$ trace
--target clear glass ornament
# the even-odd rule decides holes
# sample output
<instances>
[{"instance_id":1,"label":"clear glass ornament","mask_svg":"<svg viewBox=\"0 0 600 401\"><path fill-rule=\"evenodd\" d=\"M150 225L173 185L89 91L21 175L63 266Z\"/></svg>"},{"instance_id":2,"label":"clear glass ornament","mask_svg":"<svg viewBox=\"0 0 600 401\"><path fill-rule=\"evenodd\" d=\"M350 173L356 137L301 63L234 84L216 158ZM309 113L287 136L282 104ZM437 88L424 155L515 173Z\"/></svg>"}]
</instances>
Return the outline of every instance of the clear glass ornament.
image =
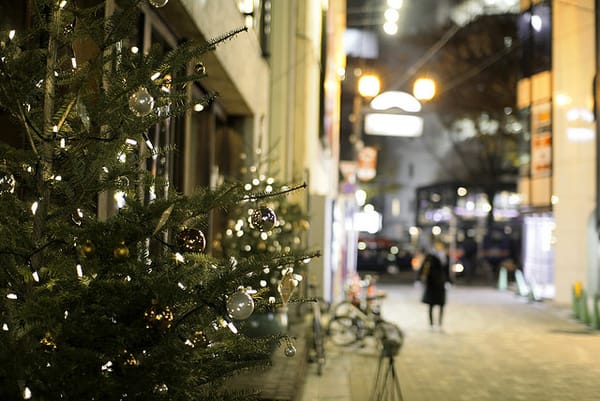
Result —
<instances>
[{"instance_id":1,"label":"clear glass ornament","mask_svg":"<svg viewBox=\"0 0 600 401\"><path fill-rule=\"evenodd\" d=\"M251 227L260 231L270 231L274 227L277 222L277 217L274 211L270 207L262 206L255 210L250 219Z\"/></svg>"},{"instance_id":2,"label":"clear glass ornament","mask_svg":"<svg viewBox=\"0 0 600 401\"><path fill-rule=\"evenodd\" d=\"M198 74L206 75L206 69L203 63L199 62L194 67L195 72Z\"/></svg>"},{"instance_id":3,"label":"clear glass ornament","mask_svg":"<svg viewBox=\"0 0 600 401\"><path fill-rule=\"evenodd\" d=\"M129 101L129 107L132 112L138 117L143 117L151 113L154 107L154 98L150 94L146 88L140 87L137 91L130 96Z\"/></svg>"},{"instance_id":4,"label":"clear glass ornament","mask_svg":"<svg viewBox=\"0 0 600 401\"><path fill-rule=\"evenodd\" d=\"M168 2L168 0L149 0L149 3L153 6L157 8L160 8L165 6Z\"/></svg>"},{"instance_id":5,"label":"clear glass ornament","mask_svg":"<svg viewBox=\"0 0 600 401\"><path fill-rule=\"evenodd\" d=\"M230 296L227 300L226 306L228 315L233 319L242 320L247 319L253 313L254 309L254 301L250 295L243 291L238 291Z\"/></svg>"},{"instance_id":6,"label":"clear glass ornament","mask_svg":"<svg viewBox=\"0 0 600 401\"><path fill-rule=\"evenodd\" d=\"M7 172L0 169L0 194L7 193L14 193L16 183L15 179L13 175Z\"/></svg>"},{"instance_id":7,"label":"clear glass ornament","mask_svg":"<svg viewBox=\"0 0 600 401\"><path fill-rule=\"evenodd\" d=\"M285 349L284 352L285 356L288 357L294 357L296 354L296 349L293 344L288 344Z\"/></svg>"}]
</instances>

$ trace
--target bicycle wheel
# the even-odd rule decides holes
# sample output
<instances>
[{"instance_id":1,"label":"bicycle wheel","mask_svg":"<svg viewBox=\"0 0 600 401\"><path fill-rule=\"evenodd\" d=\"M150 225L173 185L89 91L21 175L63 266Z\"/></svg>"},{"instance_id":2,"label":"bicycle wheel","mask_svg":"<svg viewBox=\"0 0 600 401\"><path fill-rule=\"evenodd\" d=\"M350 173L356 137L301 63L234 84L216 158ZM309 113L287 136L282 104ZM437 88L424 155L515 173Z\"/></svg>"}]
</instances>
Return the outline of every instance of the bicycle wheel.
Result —
<instances>
[{"instance_id":1,"label":"bicycle wheel","mask_svg":"<svg viewBox=\"0 0 600 401\"><path fill-rule=\"evenodd\" d=\"M325 334L321 322L321 309L317 302L313 306L313 320L312 343L312 350L311 355L309 359L310 362L317 362L317 373L320 377L323 372L323 366L325 363L325 341L323 337Z\"/></svg>"},{"instance_id":2,"label":"bicycle wheel","mask_svg":"<svg viewBox=\"0 0 600 401\"><path fill-rule=\"evenodd\" d=\"M333 315L333 318L340 317L349 317L354 318L358 313L358 309L355 305L348 301L343 301L338 304L335 307Z\"/></svg>"},{"instance_id":3,"label":"bicycle wheel","mask_svg":"<svg viewBox=\"0 0 600 401\"><path fill-rule=\"evenodd\" d=\"M315 353L314 357L317 364L317 373L319 376L322 374L323 366L325 363L325 351L323 334L320 320L320 316L315 316L313 323L313 346Z\"/></svg>"},{"instance_id":4,"label":"bicycle wheel","mask_svg":"<svg viewBox=\"0 0 600 401\"><path fill-rule=\"evenodd\" d=\"M354 323L353 319L347 316L339 316L335 317L329 322L328 333L333 343L337 345L348 345L353 343L358 340L358 327Z\"/></svg>"}]
</instances>

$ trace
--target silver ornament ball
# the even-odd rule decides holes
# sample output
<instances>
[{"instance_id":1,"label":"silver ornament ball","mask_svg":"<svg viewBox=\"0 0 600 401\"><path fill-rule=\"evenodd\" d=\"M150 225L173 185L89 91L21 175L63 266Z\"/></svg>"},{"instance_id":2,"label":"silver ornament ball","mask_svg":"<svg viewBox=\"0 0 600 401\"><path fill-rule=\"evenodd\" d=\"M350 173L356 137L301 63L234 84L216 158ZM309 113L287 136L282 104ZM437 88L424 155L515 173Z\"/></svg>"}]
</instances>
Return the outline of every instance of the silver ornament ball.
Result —
<instances>
[{"instance_id":1,"label":"silver ornament ball","mask_svg":"<svg viewBox=\"0 0 600 401\"><path fill-rule=\"evenodd\" d=\"M238 291L229 297L226 305L228 314L231 318L239 320L244 320L248 318L253 313L254 309L254 302L251 296L249 296L246 292L242 291Z\"/></svg>"},{"instance_id":2,"label":"silver ornament ball","mask_svg":"<svg viewBox=\"0 0 600 401\"><path fill-rule=\"evenodd\" d=\"M137 91L132 94L129 99L129 107L132 112L138 117L143 117L151 113L154 107L154 99L145 87L140 87Z\"/></svg>"}]
</instances>

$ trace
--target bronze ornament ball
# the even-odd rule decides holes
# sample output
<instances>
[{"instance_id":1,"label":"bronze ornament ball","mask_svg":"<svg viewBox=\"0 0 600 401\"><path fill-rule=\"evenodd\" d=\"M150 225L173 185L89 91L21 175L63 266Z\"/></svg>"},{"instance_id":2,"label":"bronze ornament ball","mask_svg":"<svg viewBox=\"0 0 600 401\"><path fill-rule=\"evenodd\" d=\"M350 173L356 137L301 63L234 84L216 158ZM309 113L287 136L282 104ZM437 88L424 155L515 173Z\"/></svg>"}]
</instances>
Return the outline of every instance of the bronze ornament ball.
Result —
<instances>
[{"instance_id":1,"label":"bronze ornament ball","mask_svg":"<svg viewBox=\"0 0 600 401\"><path fill-rule=\"evenodd\" d=\"M204 251L206 246L206 239L202 231L195 229L189 228L183 230L177 234L177 238L176 239L178 248L184 252L190 252L199 253Z\"/></svg>"},{"instance_id":2,"label":"bronze ornament ball","mask_svg":"<svg viewBox=\"0 0 600 401\"><path fill-rule=\"evenodd\" d=\"M277 217L274 211L270 207L262 206L257 209L254 212L251 216L250 221L252 227L260 231L269 231L273 229L277 222Z\"/></svg>"}]
</instances>

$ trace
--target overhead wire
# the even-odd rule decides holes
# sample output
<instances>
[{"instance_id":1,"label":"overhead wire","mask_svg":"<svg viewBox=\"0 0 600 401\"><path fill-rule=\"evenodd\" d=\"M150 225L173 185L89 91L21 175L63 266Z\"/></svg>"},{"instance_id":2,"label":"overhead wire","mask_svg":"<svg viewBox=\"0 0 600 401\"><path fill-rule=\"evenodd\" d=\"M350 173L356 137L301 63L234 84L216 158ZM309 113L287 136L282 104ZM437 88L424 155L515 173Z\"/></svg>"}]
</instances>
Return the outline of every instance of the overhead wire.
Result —
<instances>
[{"instance_id":1,"label":"overhead wire","mask_svg":"<svg viewBox=\"0 0 600 401\"><path fill-rule=\"evenodd\" d=\"M402 86L417 73L419 69L433 57L460 29L460 26L454 24L434 45L427 50L424 55L408 69L407 72L402 75L398 81L391 85L391 88L398 89L402 89Z\"/></svg>"}]
</instances>

